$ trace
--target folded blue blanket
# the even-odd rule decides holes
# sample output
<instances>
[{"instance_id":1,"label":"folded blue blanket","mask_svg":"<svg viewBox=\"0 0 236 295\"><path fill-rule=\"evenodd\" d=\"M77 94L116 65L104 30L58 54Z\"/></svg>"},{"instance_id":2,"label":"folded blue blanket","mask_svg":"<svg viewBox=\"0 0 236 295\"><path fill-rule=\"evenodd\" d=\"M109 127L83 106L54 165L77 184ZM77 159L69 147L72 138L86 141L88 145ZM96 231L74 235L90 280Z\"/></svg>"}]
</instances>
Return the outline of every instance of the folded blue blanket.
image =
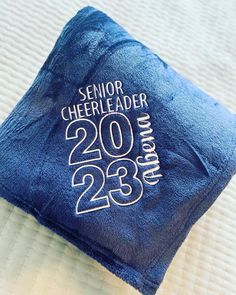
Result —
<instances>
[{"instance_id":1,"label":"folded blue blanket","mask_svg":"<svg viewBox=\"0 0 236 295\"><path fill-rule=\"evenodd\" d=\"M0 128L0 195L9 201L35 216L39 221L97 260L108 269L146 295L155 294L174 255L192 226L214 201L236 171L236 118L233 114L182 77L141 43L135 40L115 22L103 13L91 7L86 7L77 13L64 28L54 48L45 62L33 84Z\"/></svg>"}]
</instances>

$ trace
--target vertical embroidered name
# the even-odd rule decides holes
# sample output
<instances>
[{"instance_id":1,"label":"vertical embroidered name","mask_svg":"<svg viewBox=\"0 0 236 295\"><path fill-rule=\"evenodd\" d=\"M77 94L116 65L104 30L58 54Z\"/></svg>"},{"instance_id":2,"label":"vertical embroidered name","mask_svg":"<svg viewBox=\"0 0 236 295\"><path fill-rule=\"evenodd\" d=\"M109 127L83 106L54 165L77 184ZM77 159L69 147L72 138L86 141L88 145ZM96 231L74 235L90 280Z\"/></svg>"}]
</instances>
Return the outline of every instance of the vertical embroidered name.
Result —
<instances>
[{"instance_id":1,"label":"vertical embroidered name","mask_svg":"<svg viewBox=\"0 0 236 295\"><path fill-rule=\"evenodd\" d=\"M141 139L142 149L145 154L144 156L138 156L136 159L137 164L145 169L143 173L143 179L146 183L150 185L154 185L158 183L160 178L162 177L162 173L159 173L160 168L159 155L158 157L156 150L155 139L153 135L152 136L153 130L151 127L151 124L149 120L150 119L150 115L146 113L143 113L141 117L137 118L138 125L141 131L140 132Z\"/></svg>"}]
</instances>

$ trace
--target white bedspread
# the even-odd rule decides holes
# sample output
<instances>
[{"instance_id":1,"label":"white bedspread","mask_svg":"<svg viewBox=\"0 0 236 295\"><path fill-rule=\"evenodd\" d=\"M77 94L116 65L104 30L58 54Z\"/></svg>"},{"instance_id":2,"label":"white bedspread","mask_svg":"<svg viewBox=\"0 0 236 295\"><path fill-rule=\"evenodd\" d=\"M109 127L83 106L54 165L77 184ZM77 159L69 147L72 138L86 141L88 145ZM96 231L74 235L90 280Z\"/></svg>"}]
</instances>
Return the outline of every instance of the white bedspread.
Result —
<instances>
[{"instance_id":1,"label":"white bedspread","mask_svg":"<svg viewBox=\"0 0 236 295\"><path fill-rule=\"evenodd\" d=\"M102 9L110 15L138 39L150 47L164 59L184 75L221 102L236 112L236 0L177 0L146 0L102 0L94 1L50 0L0 0L0 123L4 120L20 98L31 84L36 74L50 51L64 24L81 8L89 4ZM92 295L139 294L135 290L107 271L101 266L61 238L37 223L34 219L0 198L0 295L74 295ZM158 293L160 295L236 295L236 177L216 202L203 218L196 224L175 258Z\"/></svg>"}]
</instances>

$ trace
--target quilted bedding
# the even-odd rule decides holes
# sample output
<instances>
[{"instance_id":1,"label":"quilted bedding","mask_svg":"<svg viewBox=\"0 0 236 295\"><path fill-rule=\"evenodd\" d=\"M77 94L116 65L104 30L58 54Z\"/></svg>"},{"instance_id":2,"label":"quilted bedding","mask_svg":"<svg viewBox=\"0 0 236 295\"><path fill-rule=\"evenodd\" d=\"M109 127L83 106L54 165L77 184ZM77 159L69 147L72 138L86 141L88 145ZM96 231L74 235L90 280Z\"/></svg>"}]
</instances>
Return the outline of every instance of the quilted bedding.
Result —
<instances>
[{"instance_id":1,"label":"quilted bedding","mask_svg":"<svg viewBox=\"0 0 236 295\"><path fill-rule=\"evenodd\" d=\"M205 5L198 1L169 1L167 6L165 1L149 1L145 3L140 1L124 2L113 1L111 5L108 1L56 1L49 3L30 1L18 1L14 2L2 0L0 6L0 18L1 22L0 33L1 52L0 59L0 118L2 122L31 83L40 66L45 59L56 39L63 24L79 9L88 4L93 5L105 11L127 28L132 34L150 47L180 72L210 94L216 97L235 112L236 59L234 54L236 43L236 22L234 18L236 7L235 1L214 1ZM108 272L94 261L57 236L36 223L34 219L0 199L0 261L3 266L0 273L0 294L121 294L136 294L136 291ZM236 200L235 196L236 184L234 179L215 204L197 224L175 258L161 287L158 294L235 294L236 254L235 221Z\"/></svg>"}]
</instances>

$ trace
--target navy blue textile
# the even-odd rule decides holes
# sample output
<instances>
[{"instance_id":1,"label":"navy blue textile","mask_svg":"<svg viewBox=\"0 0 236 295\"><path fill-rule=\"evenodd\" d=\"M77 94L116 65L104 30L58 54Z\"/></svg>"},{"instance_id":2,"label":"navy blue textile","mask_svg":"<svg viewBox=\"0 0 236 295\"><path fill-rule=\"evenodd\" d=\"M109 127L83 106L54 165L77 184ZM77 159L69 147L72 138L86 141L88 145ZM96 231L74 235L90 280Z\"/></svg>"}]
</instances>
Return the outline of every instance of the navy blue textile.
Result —
<instances>
[{"instance_id":1,"label":"navy blue textile","mask_svg":"<svg viewBox=\"0 0 236 295\"><path fill-rule=\"evenodd\" d=\"M105 14L91 7L86 7L70 20L63 30L53 49L30 88L0 128L0 196L35 216L40 222L74 244L145 295L155 294L174 255L192 226L217 198L236 171L236 120L235 115L183 78L141 43L137 41Z\"/></svg>"}]
</instances>

